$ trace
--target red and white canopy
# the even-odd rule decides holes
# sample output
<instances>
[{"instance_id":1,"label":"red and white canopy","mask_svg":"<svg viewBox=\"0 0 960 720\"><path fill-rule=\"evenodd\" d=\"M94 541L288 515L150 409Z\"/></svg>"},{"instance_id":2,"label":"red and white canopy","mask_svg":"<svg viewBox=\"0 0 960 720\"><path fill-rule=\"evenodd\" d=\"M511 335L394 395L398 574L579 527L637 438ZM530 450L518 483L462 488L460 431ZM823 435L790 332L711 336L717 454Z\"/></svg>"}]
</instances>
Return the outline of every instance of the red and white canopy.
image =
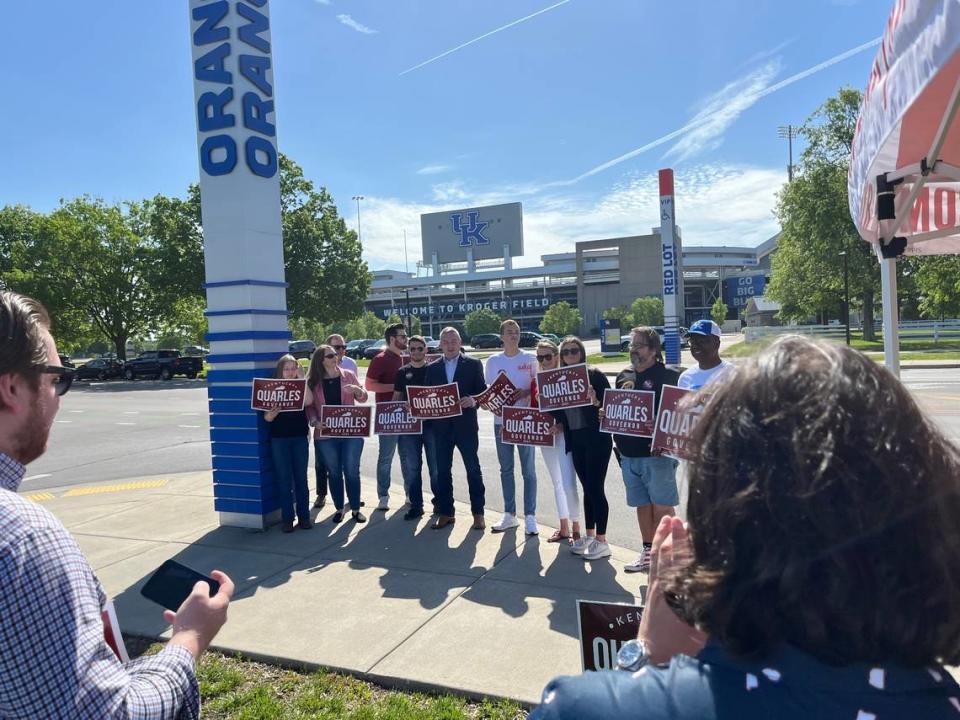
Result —
<instances>
[{"instance_id":1,"label":"red and white canopy","mask_svg":"<svg viewBox=\"0 0 960 720\"><path fill-rule=\"evenodd\" d=\"M905 238L907 254L926 255L960 253L960 46L960 0L896 0L871 71L853 143L848 178L848 191L851 214L862 238L877 245L887 245L894 237Z\"/></svg>"}]
</instances>

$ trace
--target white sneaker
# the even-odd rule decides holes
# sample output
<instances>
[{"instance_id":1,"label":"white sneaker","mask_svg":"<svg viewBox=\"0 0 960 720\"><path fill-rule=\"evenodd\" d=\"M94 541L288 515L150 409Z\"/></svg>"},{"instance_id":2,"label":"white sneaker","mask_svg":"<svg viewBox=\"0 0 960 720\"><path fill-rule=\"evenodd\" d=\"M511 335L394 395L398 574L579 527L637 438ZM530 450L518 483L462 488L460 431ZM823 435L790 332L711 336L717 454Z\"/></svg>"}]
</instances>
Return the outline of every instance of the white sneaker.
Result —
<instances>
[{"instance_id":1,"label":"white sneaker","mask_svg":"<svg viewBox=\"0 0 960 720\"><path fill-rule=\"evenodd\" d=\"M632 562L627 564L624 569L629 573L634 573L638 572L649 573L650 567L650 548L644 547L640 555Z\"/></svg>"},{"instance_id":2,"label":"white sneaker","mask_svg":"<svg viewBox=\"0 0 960 720\"><path fill-rule=\"evenodd\" d=\"M375 510L382 511L387 511L389 508L389 496L380 496L378 505Z\"/></svg>"},{"instance_id":3,"label":"white sneaker","mask_svg":"<svg viewBox=\"0 0 960 720\"><path fill-rule=\"evenodd\" d=\"M582 554L585 560L595 560L610 556L611 552L608 543L598 541L594 538L590 545Z\"/></svg>"},{"instance_id":4,"label":"white sneaker","mask_svg":"<svg viewBox=\"0 0 960 720\"><path fill-rule=\"evenodd\" d=\"M515 515L511 513L504 513L500 521L491 527L491 531L495 533L499 533L518 526L519 522Z\"/></svg>"},{"instance_id":5,"label":"white sneaker","mask_svg":"<svg viewBox=\"0 0 960 720\"><path fill-rule=\"evenodd\" d=\"M571 553L578 555L583 555L590 545L594 540L594 538L590 536L583 536L574 541L570 547Z\"/></svg>"},{"instance_id":6,"label":"white sneaker","mask_svg":"<svg viewBox=\"0 0 960 720\"><path fill-rule=\"evenodd\" d=\"M537 535L539 531L534 515L525 515L525 533L528 535Z\"/></svg>"}]
</instances>

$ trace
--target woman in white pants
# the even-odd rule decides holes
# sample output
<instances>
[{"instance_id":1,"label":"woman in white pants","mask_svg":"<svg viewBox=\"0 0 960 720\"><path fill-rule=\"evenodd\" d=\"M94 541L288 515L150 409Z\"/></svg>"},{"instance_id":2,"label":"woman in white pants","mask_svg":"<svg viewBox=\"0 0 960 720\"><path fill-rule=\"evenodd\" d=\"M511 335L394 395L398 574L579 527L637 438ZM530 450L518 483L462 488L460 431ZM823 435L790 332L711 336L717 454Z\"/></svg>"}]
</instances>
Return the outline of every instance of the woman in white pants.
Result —
<instances>
[{"instance_id":1,"label":"woman in white pants","mask_svg":"<svg viewBox=\"0 0 960 720\"><path fill-rule=\"evenodd\" d=\"M572 456L565 446L565 439L560 425L556 423L555 428L560 431L554 434L555 447L540 447L542 457L552 480L559 518L560 528L549 538L547 542L566 542L570 544L574 541L580 539L580 505L577 487L577 481ZM540 371L554 369L559 366L559 354L557 346L548 341L540 341L535 349ZM534 379L531 389L531 407L537 407L537 387Z\"/></svg>"}]
</instances>

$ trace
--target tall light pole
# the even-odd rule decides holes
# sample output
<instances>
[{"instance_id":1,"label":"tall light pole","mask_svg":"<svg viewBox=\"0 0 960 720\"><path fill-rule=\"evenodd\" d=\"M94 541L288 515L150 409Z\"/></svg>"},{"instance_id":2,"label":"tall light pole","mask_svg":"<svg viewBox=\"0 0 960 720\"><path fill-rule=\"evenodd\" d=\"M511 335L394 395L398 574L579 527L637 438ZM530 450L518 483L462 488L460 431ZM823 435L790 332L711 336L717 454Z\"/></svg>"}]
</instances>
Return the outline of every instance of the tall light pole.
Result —
<instances>
[{"instance_id":1,"label":"tall light pole","mask_svg":"<svg viewBox=\"0 0 960 720\"><path fill-rule=\"evenodd\" d=\"M792 182L793 176L792 145L792 140L796 137L798 137L799 131L797 127L790 125L778 127L778 137L788 139L789 164L788 165L788 181Z\"/></svg>"},{"instance_id":2,"label":"tall light pole","mask_svg":"<svg viewBox=\"0 0 960 720\"><path fill-rule=\"evenodd\" d=\"M846 345L850 346L850 323L849 300L848 265L847 251L843 250L839 254L843 259L844 287L844 303L845 325L845 331Z\"/></svg>"},{"instance_id":3,"label":"tall light pole","mask_svg":"<svg viewBox=\"0 0 960 720\"><path fill-rule=\"evenodd\" d=\"M361 239L360 213L360 201L365 199L365 197L361 195L351 197L357 204L357 214L358 236L358 243Z\"/></svg>"}]
</instances>

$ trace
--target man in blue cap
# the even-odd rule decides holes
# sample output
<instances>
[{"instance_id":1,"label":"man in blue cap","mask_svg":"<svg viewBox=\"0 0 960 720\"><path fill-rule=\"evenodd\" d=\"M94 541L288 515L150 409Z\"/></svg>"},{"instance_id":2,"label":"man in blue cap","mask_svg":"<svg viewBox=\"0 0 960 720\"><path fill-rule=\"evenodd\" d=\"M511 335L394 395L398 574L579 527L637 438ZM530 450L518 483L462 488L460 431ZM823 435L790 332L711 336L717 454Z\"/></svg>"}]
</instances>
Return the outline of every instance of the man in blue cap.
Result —
<instances>
[{"instance_id":1,"label":"man in blue cap","mask_svg":"<svg viewBox=\"0 0 960 720\"><path fill-rule=\"evenodd\" d=\"M698 390L708 384L720 378L732 369L732 364L721 359L719 353L721 337L721 330L718 324L711 320L701 319L692 324L688 332L691 353L698 365L688 369L681 374L678 381L678 386L685 389Z\"/></svg>"}]
</instances>

